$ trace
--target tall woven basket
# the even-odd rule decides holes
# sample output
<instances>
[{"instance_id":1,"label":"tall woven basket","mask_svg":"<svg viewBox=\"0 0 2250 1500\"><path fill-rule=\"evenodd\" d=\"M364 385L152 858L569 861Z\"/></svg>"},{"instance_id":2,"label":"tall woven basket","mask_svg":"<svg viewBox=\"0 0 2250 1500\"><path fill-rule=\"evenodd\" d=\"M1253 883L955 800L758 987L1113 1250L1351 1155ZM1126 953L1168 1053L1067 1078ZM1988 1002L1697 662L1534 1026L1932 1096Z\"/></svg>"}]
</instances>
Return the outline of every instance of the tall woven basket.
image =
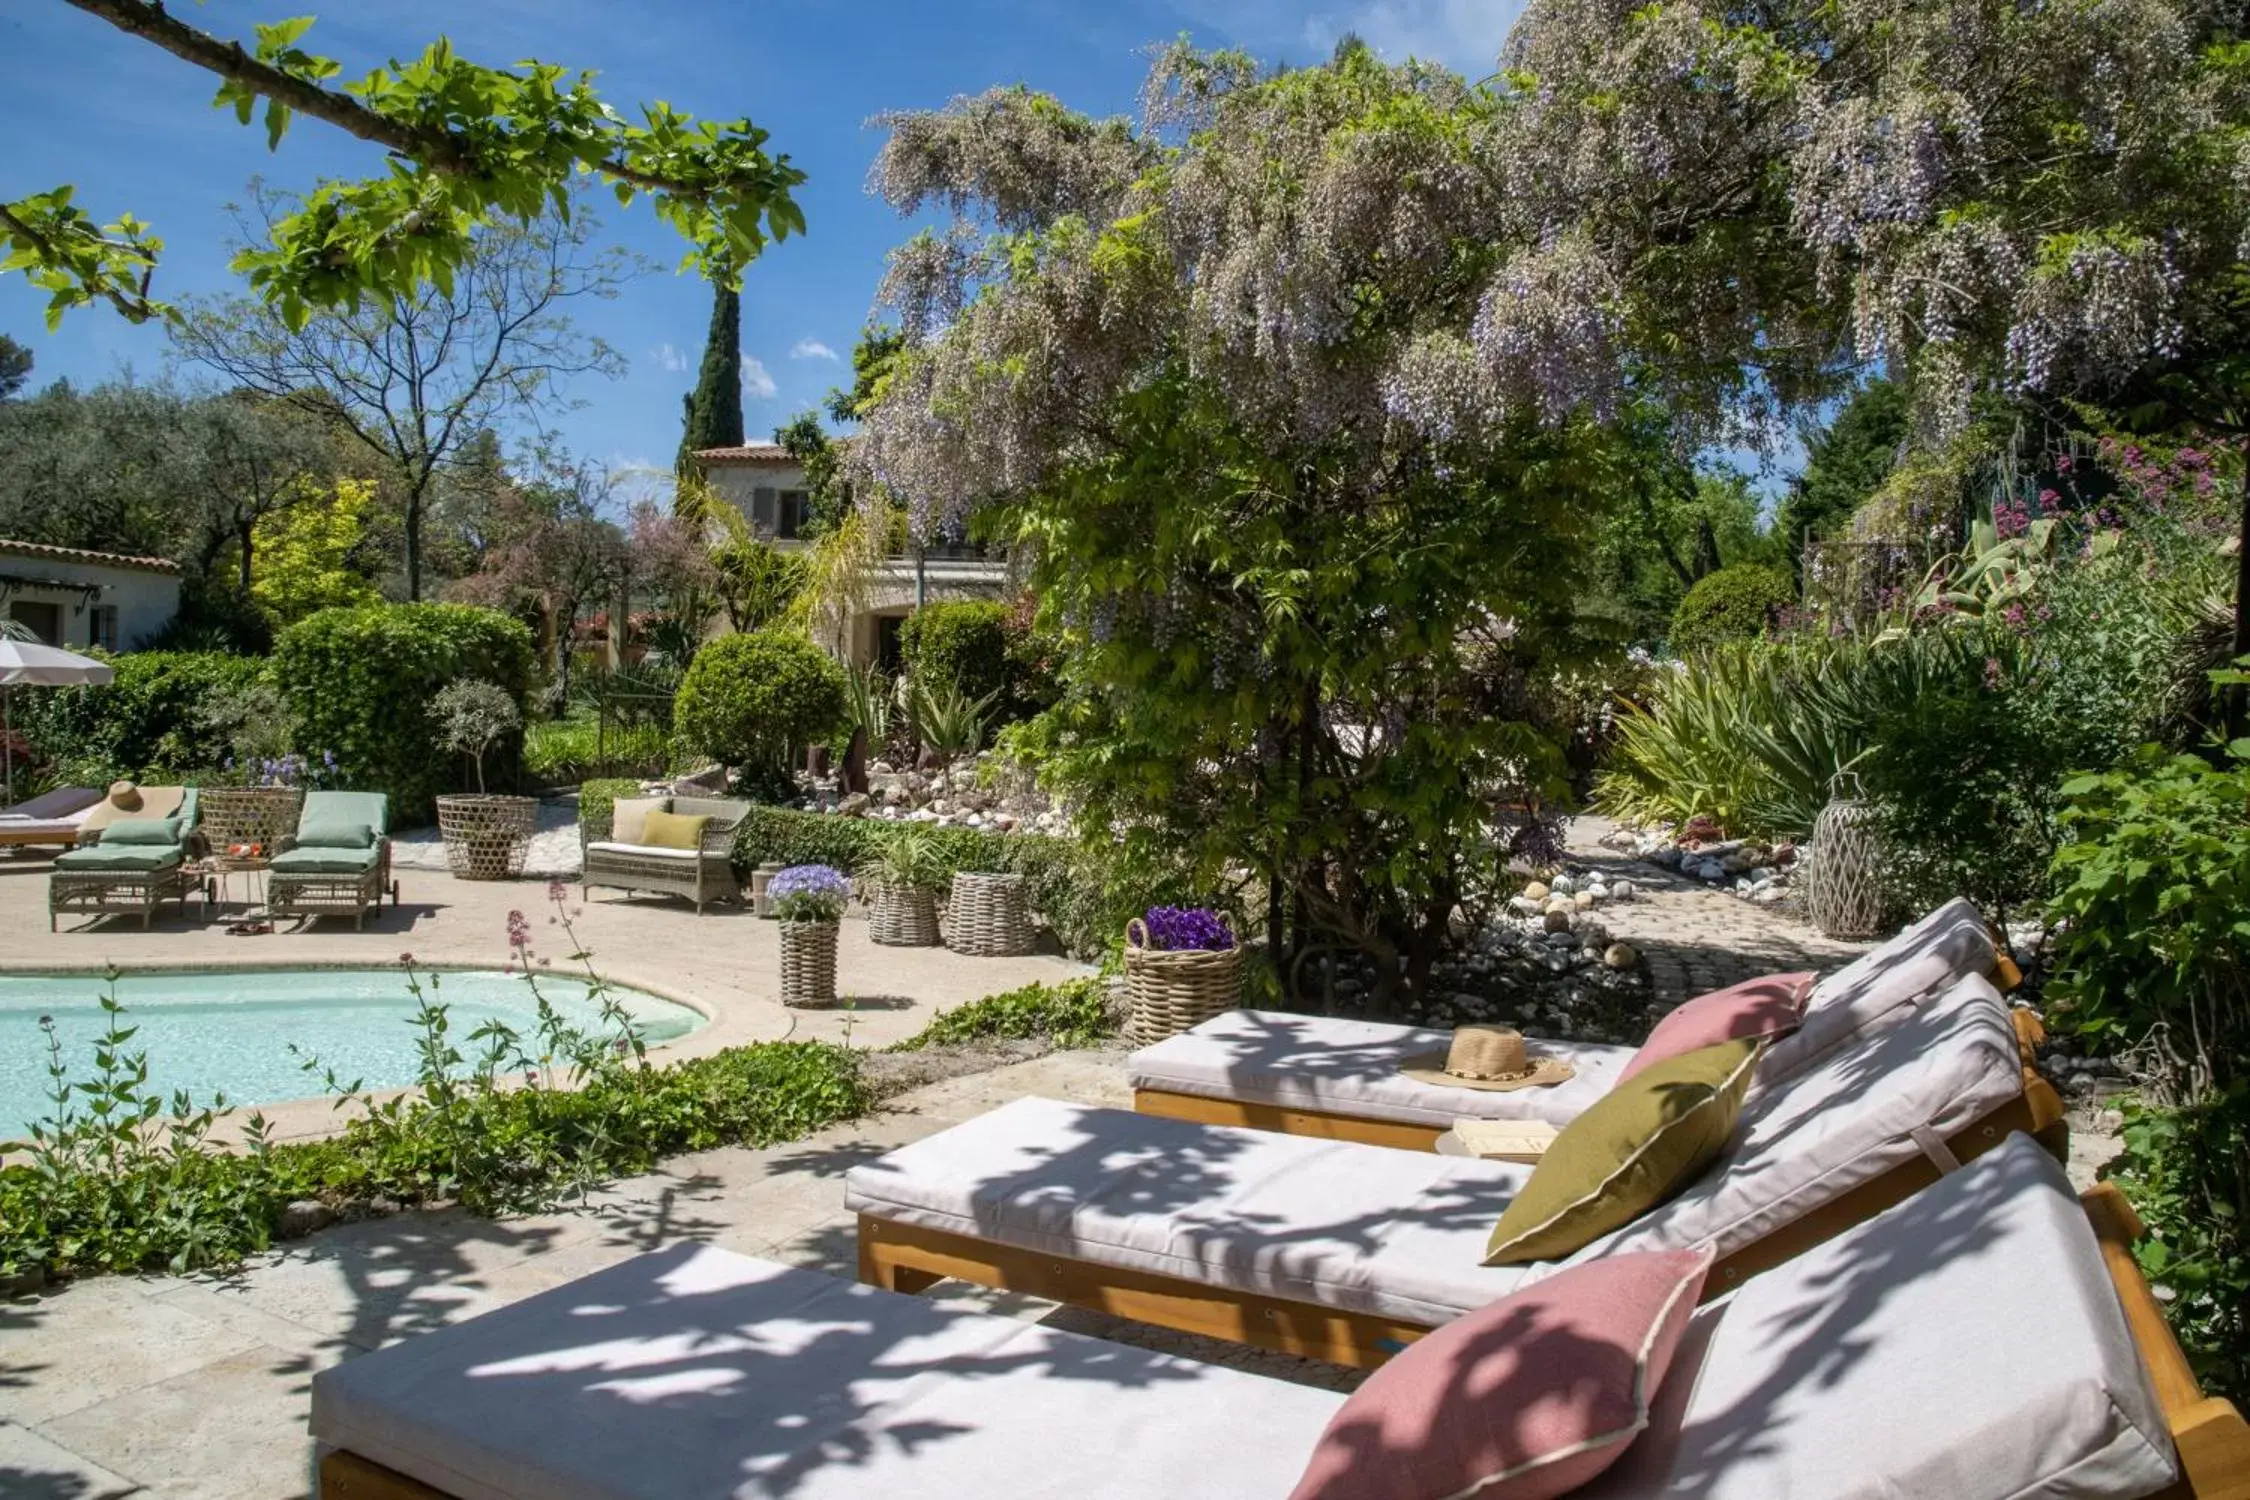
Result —
<instances>
[{"instance_id":1,"label":"tall woven basket","mask_svg":"<svg viewBox=\"0 0 2250 1500\"><path fill-rule=\"evenodd\" d=\"M296 831L305 794L301 788L277 787L211 787L198 790L199 827L215 854L224 855L235 849L253 850L270 857L283 837Z\"/></svg>"},{"instance_id":2,"label":"tall woven basket","mask_svg":"<svg viewBox=\"0 0 2250 1500\"><path fill-rule=\"evenodd\" d=\"M837 954L840 923L835 920L819 921L782 921L780 925L781 995L785 1007L828 1006L836 1003Z\"/></svg>"},{"instance_id":3,"label":"tall woven basket","mask_svg":"<svg viewBox=\"0 0 2250 1500\"><path fill-rule=\"evenodd\" d=\"M450 871L457 878L468 880L514 879L522 874L537 820L537 801L528 797L477 794L441 796L437 800L440 832Z\"/></svg>"},{"instance_id":4,"label":"tall woven basket","mask_svg":"<svg viewBox=\"0 0 2250 1500\"><path fill-rule=\"evenodd\" d=\"M1128 1007L1124 1038L1133 1045L1147 1045L1186 1030L1239 1005L1242 987L1242 950L1239 944L1225 950L1161 950L1150 947L1145 923L1137 917L1129 922L1124 957Z\"/></svg>"},{"instance_id":5,"label":"tall woven basket","mask_svg":"<svg viewBox=\"0 0 2250 1500\"><path fill-rule=\"evenodd\" d=\"M1857 774L1841 772L1831 782L1831 800L1817 816L1806 878L1807 913L1817 928L1828 937L1846 939L1872 938L1881 930L1882 902L1878 880L1881 852L1876 831L1874 806L1861 796Z\"/></svg>"},{"instance_id":6,"label":"tall woven basket","mask_svg":"<svg viewBox=\"0 0 2250 1500\"><path fill-rule=\"evenodd\" d=\"M954 951L973 956L1013 956L1031 953L1036 939L1020 875L963 872L954 875L945 942Z\"/></svg>"},{"instance_id":7,"label":"tall woven basket","mask_svg":"<svg viewBox=\"0 0 2250 1500\"><path fill-rule=\"evenodd\" d=\"M870 936L875 943L888 946L937 946L941 939L935 893L925 888L877 884L873 889L870 920Z\"/></svg>"}]
</instances>

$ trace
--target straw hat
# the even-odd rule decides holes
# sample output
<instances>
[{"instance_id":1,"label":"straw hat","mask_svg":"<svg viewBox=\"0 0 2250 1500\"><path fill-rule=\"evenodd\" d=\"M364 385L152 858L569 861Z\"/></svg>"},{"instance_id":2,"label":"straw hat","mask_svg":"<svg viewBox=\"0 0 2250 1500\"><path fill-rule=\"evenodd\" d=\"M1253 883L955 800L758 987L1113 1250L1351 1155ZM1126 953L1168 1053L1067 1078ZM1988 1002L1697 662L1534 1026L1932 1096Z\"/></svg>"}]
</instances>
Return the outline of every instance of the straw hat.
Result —
<instances>
[{"instance_id":1,"label":"straw hat","mask_svg":"<svg viewBox=\"0 0 2250 1500\"><path fill-rule=\"evenodd\" d=\"M123 811L136 811L142 807L142 798L140 790L134 781L121 779L112 784L108 792L108 799L112 805Z\"/></svg>"},{"instance_id":2,"label":"straw hat","mask_svg":"<svg viewBox=\"0 0 2250 1500\"><path fill-rule=\"evenodd\" d=\"M1574 1075L1575 1067L1560 1058L1530 1054L1520 1033L1510 1027L1466 1025L1456 1029L1441 1068L1427 1065L1438 1060L1429 1058L1424 1065L1401 1067L1402 1075L1424 1083L1489 1091L1504 1091L1560 1084Z\"/></svg>"}]
</instances>

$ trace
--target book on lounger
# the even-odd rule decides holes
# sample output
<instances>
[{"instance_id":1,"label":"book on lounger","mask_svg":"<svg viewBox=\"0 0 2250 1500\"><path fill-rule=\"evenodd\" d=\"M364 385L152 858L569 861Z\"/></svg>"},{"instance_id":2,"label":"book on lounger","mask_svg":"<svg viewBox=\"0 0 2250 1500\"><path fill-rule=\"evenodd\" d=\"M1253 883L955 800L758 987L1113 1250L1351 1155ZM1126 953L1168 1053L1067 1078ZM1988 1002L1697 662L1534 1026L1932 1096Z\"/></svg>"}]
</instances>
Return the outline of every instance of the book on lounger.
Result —
<instances>
[{"instance_id":1,"label":"book on lounger","mask_svg":"<svg viewBox=\"0 0 2250 1500\"><path fill-rule=\"evenodd\" d=\"M1467 1154L1482 1158L1537 1162L1557 1137L1556 1127L1541 1121L1462 1119L1456 1121L1452 1132Z\"/></svg>"}]
</instances>

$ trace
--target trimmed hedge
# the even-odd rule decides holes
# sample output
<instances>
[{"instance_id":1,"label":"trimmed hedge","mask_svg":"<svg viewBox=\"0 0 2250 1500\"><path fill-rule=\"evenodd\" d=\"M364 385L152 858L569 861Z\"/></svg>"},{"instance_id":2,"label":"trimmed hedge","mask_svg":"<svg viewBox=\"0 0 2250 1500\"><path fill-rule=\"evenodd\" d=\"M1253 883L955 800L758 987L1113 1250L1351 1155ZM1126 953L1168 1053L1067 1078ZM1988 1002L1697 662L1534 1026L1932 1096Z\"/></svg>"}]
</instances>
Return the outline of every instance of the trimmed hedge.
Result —
<instances>
[{"instance_id":1,"label":"trimmed hedge","mask_svg":"<svg viewBox=\"0 0 2250 1500\"><path fill-rule=\"evenodd\" d=\"M113 658L114 680L105 686L17 692L12 703L14 723L42 757L68 765L74 773L149 779L152 773L172 775L217 769L232 752L224 730L205 726L199 711L217 694L248 689L265 679L269 664L261 658L218 652L150 651Z\"/></svg>"},{"instance_id":2,"label":"trimmed hedge","mask_svg":"<svg viewBox=\"0 0 2250 1500\"><path fill-rule=\"evenodd\" d=\"M1125 922L1139 910L1112 888L1108 874L1098 861L1068 842L1038 835L989 833L971 828L931 829L947 872L985 871L1023 875L1031 907L1045 918L1067 950L1079 956L1097 955L1122 940ZM739 824L733 851L734 864L745 870L761 863L799 864L822 863L849 871L871 864L876 850L908 824L758 805Z\"/></svg>"},{"instance_id":3,"label":"trimmed hedge","mask_svg":"<svg viewBox=\"0 0 2250 1500\"><path fill-rule=\"evenodd\" d=\"M1719 569L1698 581L1683 597L1672 619L1669 644L1674 652L1683 655L1727 640L1757 637L1764 634L1797 599L1795 587L1786 571L1758 564L1739 564Z\"/></svg>"},{"instance_id":4,"label":"trimmed hedge","mask_svg":"<svg viewBox=\"0 0 2250 1500\"><path fill-rule=\"evenodd\" d=\"M469 785L466 759L440 751L428 704L443 687L464 677L496 683L523 707L529 694L536 656L532 634L523 624L495 610L455 604L386 604L321 610L285 630L277 641L273 671L299 716L302 743L334 751L353 784L387 791L395 823L405 827L431 816L435 797ZM509 786L520 778L521 734L499 747L487 774L496 785Z\"/></svg>"}]
</instances>

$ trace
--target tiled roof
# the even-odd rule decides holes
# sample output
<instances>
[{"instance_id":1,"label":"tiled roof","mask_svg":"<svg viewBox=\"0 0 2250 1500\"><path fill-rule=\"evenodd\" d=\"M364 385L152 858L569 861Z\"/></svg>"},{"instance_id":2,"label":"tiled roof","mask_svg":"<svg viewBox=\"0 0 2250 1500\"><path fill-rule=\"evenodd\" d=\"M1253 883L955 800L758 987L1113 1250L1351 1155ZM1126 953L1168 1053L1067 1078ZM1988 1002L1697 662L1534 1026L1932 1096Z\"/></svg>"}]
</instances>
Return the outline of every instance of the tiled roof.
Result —
<instances>
[{"instance_id":1,"label":"tiled roof","mask_svg":"<svg viewBox=\"0 0 2250 1500\"><path fill-rule=\"evenodd\" d=\"M791 456L781 445L769 442L761 442L727 447L719 447L697 450L694 457L707 463L722 463L796 465L799 461Z\"/></svg>"},{"instance_id":2,"label":"tiled roof","mask_svg":"<svg viewBox=\"0 0 2250 1500\"><path fill-rule=\"evenodd\" d=\"M0 539L0 553L44 558L67 562L118 567L171 574L181 573L181 565L169 559L126 555L70 548L19 540Z\"/></svg>"}]
</instances>

